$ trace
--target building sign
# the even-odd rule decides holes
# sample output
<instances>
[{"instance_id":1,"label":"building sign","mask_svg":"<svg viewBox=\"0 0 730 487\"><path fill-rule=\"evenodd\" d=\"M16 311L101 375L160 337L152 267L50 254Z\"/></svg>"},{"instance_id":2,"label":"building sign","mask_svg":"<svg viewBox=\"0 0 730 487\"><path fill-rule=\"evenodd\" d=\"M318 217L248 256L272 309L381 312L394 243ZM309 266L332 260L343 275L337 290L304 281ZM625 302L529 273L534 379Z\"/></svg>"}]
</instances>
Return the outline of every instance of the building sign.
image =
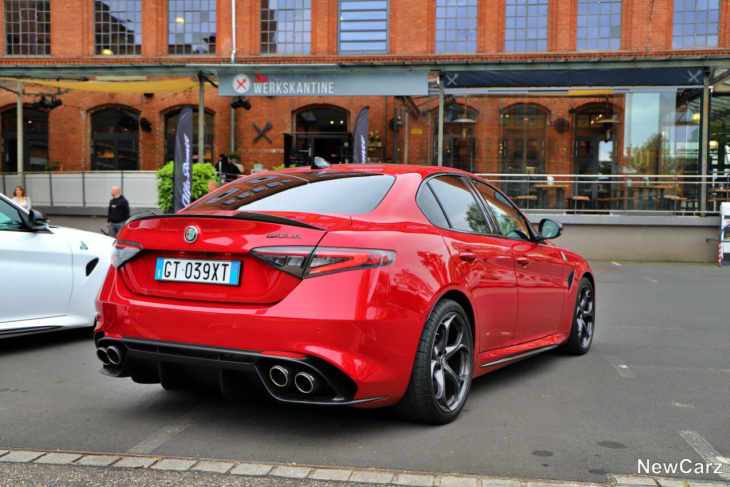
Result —
<instances>
[{"instance_id":1,"label":"building sign","mask_svg":"<svg viewBox=\"0 0 730 487\"><path fill-rule=\"evenodd\" d=\"M449 71L444 72L444 90L462 88L514 88L569 87L588 86L593 87L630 86L703 86L703 71L701 67L675 67L670 68L636 68L590 69L540 70L509 70Z\"/></svg>"},{"instance_id":2,"label":"building sign","mask_svg":"<svg viewBox=\"0 0 730 487\"><path fill-rule=\"evenodd\" d=\"M276 73L254 72L219 73L219 96L225 96L402 96L423 96L428 94L428 71L412 71L394 72L385 71L381 72L342 72L320 73Z\"/></svg>"}]
</instances>

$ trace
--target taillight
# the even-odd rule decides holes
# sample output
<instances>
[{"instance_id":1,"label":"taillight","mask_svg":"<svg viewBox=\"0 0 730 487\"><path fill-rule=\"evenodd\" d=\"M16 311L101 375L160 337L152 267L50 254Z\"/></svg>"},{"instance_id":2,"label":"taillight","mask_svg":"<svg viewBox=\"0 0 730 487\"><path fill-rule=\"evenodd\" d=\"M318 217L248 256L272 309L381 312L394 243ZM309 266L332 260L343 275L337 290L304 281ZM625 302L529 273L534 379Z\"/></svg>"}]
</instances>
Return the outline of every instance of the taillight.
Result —
<instances>
[{"instance_id":1,"label":"taillight","mask_svg":"<svg viewBox=\"0 0 730 487\"><path fill-rule=\"evenodd\" d=\"M304 278L350 270L388 266L395 260L395 251L368 249L329 248L299 247L265 247L251 250L251 255L283 271L300 278Z\"/></svg>"},{"instance_id":2,"label":"taillight","mask_svg":"<svg viewBox=\"0 0 730 487\"><path fill-rule=\"evenodd\" d=\"M115 268L119 268L129 261L137 257L142 250L142 245L132 242L116 240L112 256L112 264Z\"/></svg>"},{"instance_id":3,"label":"taillight","mask_svg":"<svg viewBox=\"0 0 730 487\"><path fill-rule=\"evenodd\" d=\"M392 264L395 258L395 252L386 250L358 249L318 248L314 253L308 267L307 276L313 276L349 270L386 266Z\"/></svg>"},{"instance_id":4,"label":"taillight","mask_svg":"<svg viewBox=\"0 0 730 487\"><path fill-rule=\"evenodd\" d=\"M307 264L314 247L264 247L250 250L250 254L268 264L284 272L286 272L297 277L302 278L306 269Z\"/></svg>"}]
</instances>

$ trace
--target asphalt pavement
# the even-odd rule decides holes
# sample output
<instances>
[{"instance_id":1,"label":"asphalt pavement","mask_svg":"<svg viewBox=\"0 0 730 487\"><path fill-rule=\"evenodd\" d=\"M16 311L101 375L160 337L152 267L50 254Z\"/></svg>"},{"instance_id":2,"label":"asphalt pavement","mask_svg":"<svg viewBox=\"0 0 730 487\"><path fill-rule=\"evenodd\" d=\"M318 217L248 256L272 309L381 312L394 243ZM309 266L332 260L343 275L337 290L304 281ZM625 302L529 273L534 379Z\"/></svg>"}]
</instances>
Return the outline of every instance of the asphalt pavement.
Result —
<instances>
[{"instance_id":1,"label":"asphalt pavement","mask_svg":"<svg viewBox=\"0 0 730 487\"><path fill-rule=\"evenodd\" d=\"M281 405L261 396L242 401L227 401L211 393L163 391L158 385L144 385L100 375L89 332L68 332L0 341L0 454L0 485L183 485L281 485L400 484L402 475L419 485L459 486L618 485L705 486L730 485L730 292L730 267L684 264L592 263L597 275L597 328L593 349L583 358L548 352L475 380L466 407L458 421L440 428L400 422L387 411ZM155 462L138 468L78 465L79 459L100 454L129 458L152 458ZM232 464L226 474L195 470L201 460ZM261 477L231 473L238 465L262 465L270 469ZM56 451L78 456L60 465L37 463ZM316 479L318 471L348 471L347 479ZM183 460L189 471L164 471L165 460ZM22 463L7 460L20 452L36 452L40 456ZM287 478L285 466L307 469L305 478Z\"/></svg>"}]
</instances>

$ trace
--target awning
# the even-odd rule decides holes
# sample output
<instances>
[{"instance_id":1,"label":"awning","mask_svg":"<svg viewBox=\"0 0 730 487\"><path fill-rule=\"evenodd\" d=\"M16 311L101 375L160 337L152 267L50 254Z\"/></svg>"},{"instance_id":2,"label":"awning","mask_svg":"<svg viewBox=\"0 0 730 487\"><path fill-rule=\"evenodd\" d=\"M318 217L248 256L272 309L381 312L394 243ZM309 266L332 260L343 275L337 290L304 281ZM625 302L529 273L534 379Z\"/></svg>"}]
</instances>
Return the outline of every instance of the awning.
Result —
<instances>
[{"instance_id":1,"label":"awning","mask_svg":"<svg viewBox=\"0 0 730 487\"><path fill-rule=\"evenodd\" d=\"M57 81L38 79L30 79L2 78L3 81L22 82L20 83L53 87L63 89L95 92L139 94L146 93L172 93L190 90L199 87L199 80L188 78L177 78L164 80L146 81Z\"/></svg>"},{"instance_id":2,"label":"awning","mask_svg":"<svg viewBox=\"0 0 730 487\"><path fill-rule=\"evenodd\" d=\"M491 71L444 71L444 89L475 88L560 88L583 87L626 87L649 86L670 86L703 87L703 67L639 68L605 69L525 70Z\"/></svg>"}]
</instances>

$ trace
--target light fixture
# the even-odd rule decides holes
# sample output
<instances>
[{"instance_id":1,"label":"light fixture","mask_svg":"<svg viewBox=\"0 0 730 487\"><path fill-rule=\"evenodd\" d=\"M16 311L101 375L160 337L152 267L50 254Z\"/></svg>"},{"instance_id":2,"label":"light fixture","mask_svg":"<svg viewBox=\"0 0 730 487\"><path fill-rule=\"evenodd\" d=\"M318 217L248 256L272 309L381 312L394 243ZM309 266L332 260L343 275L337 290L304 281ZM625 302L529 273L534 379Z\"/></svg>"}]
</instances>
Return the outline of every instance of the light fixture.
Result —
<instances>
[{"instance_id":1,"label":"light fixture","mask_svg":"<svg viewBox=\"0 0 730 487\"><path fill-rule=\"evenodd\" d=\"M147 118L143 117L141 117L139 122L140 124L140 128L145 132L151 132L152 128L152 124L151 123Z\"/></svg>"},{"instance_id":2,"label":"light fixture","mask_svg":"<svg viewBox=\"0 0 730 487\"><path fill-rule=\"evenodd\" d=\"M246 110L250 110L251 106L250 102L244 97L238 97L237 99L232 102L231 103L231 108L237 109L238 108L243 108Z\"/></svg>"},{"instance_id":3,"label":"light fixture","mask_svg":"<svg viewBox=\"0 0 730 487\"><path fill-rule=\"evenodd\" d=\"M113 55L114 53L112 49L108 48L103 48L101 52L103 56L104 55Z\"/></svg>"},{"instance_id":4,"label":"light fixture","mask_svg":"<svg viewBox=\"0 0 730 487\"><path fill-rule=\"evenodd\" d=\"M596 120L595 120L591 123L602 124L618 124L621 122L620 121L617 115L612 115L611 118L603 118L603 114L599 114L599 115Z\"/></svg>"},{"instance_id":5,"label":"light fixture","mask_svg":"<svg viewBox=\"0 0 730 487\"><path fill-rule=\"evenodd\" d=\"M32 107L38 109L38 108L50 110L54 109L63 104L62 100L58 99L53 95L50 100L44 95L41 95L39 100L35 101L32 105Z\"/></svg>"},{"instance_id":6,"label":"light fixture","mask_svg":"<svg viewBox=\"0 0 730 487\"><path fill-rule=\"evenodd\" d=\"M699 123L701 118L701 114L698 112L696 113L692 113L690 117L690 119L691 123L695 123L697 124Z\"/></svg>"},{"instance_id":7,"label":"light fixture","mask_svg":"<svg viewBox=\"0 0 730 487\"><path fill-rule=\"evenodd\" d=\"M175 22L179 24L184 24L185 22L185 21L184 17L180 16L179 16L175 18Z\"/></svg>"},{"instance_id":8,"label":"light fixture","mask_svg":"<svg viewBox=\"0 0 730 487\"><path fill-rule=\"evenodd\" d=\"M709 143L710 150L711 149L717 149L719 148L719 144L718 141L714 140L710 140Z\"/></svg>"},{"instance_id":9,"label":"light fixture","mask_svg":"<svg viewBox=\"0 0 730 487\"><path fill-rule=\"evenodd\" d=\"M467 113L468 108L467 106L466 95L464 98L464 111L463 116L454 120L452 120L452 123L473 124L477 123L475 122L477 121L473 119L468 116L468 111Z\"/></svg>"}]
</instances>

